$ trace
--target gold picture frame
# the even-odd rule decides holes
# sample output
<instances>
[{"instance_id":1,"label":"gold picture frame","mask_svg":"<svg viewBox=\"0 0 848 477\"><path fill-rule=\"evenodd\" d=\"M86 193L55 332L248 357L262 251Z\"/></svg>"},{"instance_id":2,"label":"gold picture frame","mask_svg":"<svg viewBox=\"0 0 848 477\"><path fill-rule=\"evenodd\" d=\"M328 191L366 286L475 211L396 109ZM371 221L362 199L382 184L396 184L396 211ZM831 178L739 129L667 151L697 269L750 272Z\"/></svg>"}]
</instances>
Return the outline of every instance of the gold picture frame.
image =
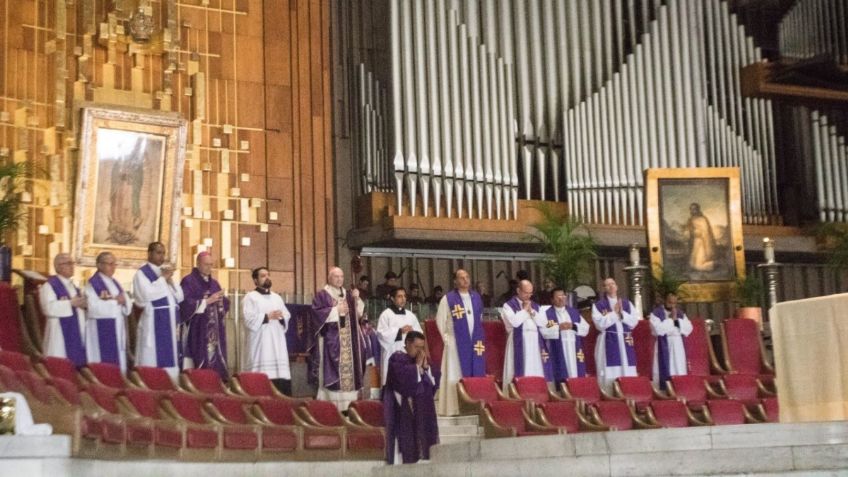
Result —
<instances>
[{"instance_id":1,"label":"gold picture frame","mask_svg":"<svg viewBox=\"0 0 848 477\"><path fill-rule=\"evenodd\" d=\"M94 265L97 254L103 251L113 251L121 266L138 266L146 261L148 244L157 240L165 244L172 259L178 257L180 233L179 228L183 171L186 137L186 121L177 114L97 105L84 105L81 109L81 121L79 163L76 183L73 251L75 260L82 265Z\"/></svg>"},{"instance_id":2,"label":"gold picture frame","mask_svg":"<svg viewBox=\"0 0 848 477\"><path fill-rule=\"evenodd\" d=\"M680 291L681 298L691 302L710 302L732 299L736 280L745 276L745 262L743 240L740 177L739 168L662 168L645 170L645 188L647 235L653 275L658 277L665 272L684 281Z\"/></svg>"}]
</instances>

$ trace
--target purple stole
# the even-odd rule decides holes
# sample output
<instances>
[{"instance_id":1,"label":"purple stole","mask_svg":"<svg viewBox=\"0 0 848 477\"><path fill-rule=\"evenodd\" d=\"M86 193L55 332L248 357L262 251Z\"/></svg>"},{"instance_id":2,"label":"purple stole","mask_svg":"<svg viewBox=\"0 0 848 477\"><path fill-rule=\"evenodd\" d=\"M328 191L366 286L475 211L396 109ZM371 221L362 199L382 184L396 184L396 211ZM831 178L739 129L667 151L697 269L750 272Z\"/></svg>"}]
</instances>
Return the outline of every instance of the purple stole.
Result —
<instances>
[{"instance_id":1,"label":"purple stole","mask_svg":"<svg viewBox=\"0 0 848 477\"><path fill-rule=\"evenodd\" d=\"M517 328L513 328L513 345L514 373L514 377L520 377L525 375L524 368L523 329L523 324ZM548 352L546 341L537 329L539 343L540 357L546 381L553 381L553 376L552 361ZM522 307L516 295L504 305L510 307L515 313L520 312ZM539 308L538 303L532 302L532 307L538 314Z\"/></svg>"},{"instance_id":2,"label":"purple stole","mask_svg":"<svg viewBox=\"0 0 848 477\"><path fill-rule=\"evenodd\" d=\"M586 375L585 362L585 357L583 353L582 338L576 334L576 325L580 323L581 319L579 312L575 309L567 306L565 309L574 327L575 333L575 352L577 356L576 362L577 366L577 376L568 376L567 362L562 345L561 330L556 339L550 339L552 350L553 373L556 381L559 382L571 377L582 377ZM555 308L552 306L546 311L546 316L549 322L559 323Z\"/></svg>"},{"instance_id":3,"label":"purple stole","mask_svg":"<svg viewBox=\"0 0 848 477\"><path fill-rule=\"evenodd\" d=\"M167 295L150 303L153 308L154 333L156 345L157 367L167 368L176 366L172 345L174 338L170 323L170 312L173 305L170 305ZM151 283L155 282L159 277L148 263L139 269Z\"/></svg>"},{"instance_id":4,"label":"purple stole","mask_svg":"<svg viewBox=\"0 0 848 477\"><path fill-rule=\"evenodd\" d=\"M100 361L120 365L120 362L116 330L116 320L121 317L113 317L109 318L101 318L95 320L97 329L98 342L100 350ZM89 283L99 297L105 293L111 295L104 280L104 276L100 273L95 273L89 281ZM110 277L109 278L117 288L119 296L124 291L117 281Z\"/></svg>"},{"instance_id":5,"label":"purple stole","mask_svg":"<svg viewBox=\"0 0 848 477\"><path fill-rule=\"evenodd\" d=\"M659 386L661 390L666 390L667 386L667 382L670 378L669 361L669 350L668 339L666 335L661 336L657 336L657 359L659 379ZM652 314L658 317L662 321L669 319L666 310L662 305L653 310ZM678 319L680 315L678 311Z\"/></svg>"},{"instance_id":6,"label":"purple stole","mask_svg":"<svg viewBox=\"0 0 848 477\"><path fill-rule=\"evenodd\" d=\"M606 360L605 362L606 366L621 366L623 361L619 352L618 339L618 334L615 327L611 327L604 330L605 350ZM627 356L627 361L630 366L636 366L636 358L635 349L633 344L632 331L629 325L621 321L622 329L624 334L623 339ZM607 297L605 296L594 304L601 314L613 312ZM631 306L629 300L619 297L618 299L621 304L621 311L631 313Z\"/></svg>"},{"instance_id":7,"label":"purple stole","mask_svg":"<svg viewBox=\"0 0 848 477\"><path fill-rule=\"evenodd\" d=\"M59 321L65 345L66 356L78 367L82 367L87 363L85 346L83 342L76 308L72 306L72 315L65 317L59 317ZM66 288L58 276L54 275L49 278L47 282L53 290L55 295L58 300L70 300L71 298ZM79 289L75 287L78 296L80 293Z\"/></svg>"},{"instance_id":8,"label":"purple stole","mask_svg":"<svg viewBox=\"0 0 848 477\"><path fill-rule=\"evenodd\" d=\"M482 320L483 303L480 296L477 292L469 290L472 303L474 324L472 335L469 335L467 323L468 315L461 297L458 291L454 289L446 294L448 310L451 315L457 351L463 377L480 377L485 376L485 354L484 335Z\"/></svg>"}]
</instances>

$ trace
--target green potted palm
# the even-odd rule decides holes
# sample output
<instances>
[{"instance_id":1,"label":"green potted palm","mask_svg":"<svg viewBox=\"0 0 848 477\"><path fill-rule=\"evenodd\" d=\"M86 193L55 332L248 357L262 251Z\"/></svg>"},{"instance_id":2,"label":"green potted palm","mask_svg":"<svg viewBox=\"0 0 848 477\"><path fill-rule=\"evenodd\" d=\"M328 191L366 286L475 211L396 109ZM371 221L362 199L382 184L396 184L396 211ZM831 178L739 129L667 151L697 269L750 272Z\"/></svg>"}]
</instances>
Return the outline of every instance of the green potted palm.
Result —
<instances>
[{"instance_id":1,"label":"green potted palm","mask_svg":"<svg viewBox=\"0 0 848 477\"><path fill-rule=\"evenodd\" d=\"M735 300L738 305L735 318L746 318L756 320L762 328L762 308L763 298L765 290L762 281L759 276L752 274L737 278L735 290Z\"/></svg>"},{"instance_id":2,"label":"green potted palm","mask_svg":"<svg viewBox=\"0 0 848 477\"><path fill-rule=\"evenodd\" d=\"M683 278L664 268L656 262L653 267L656 272L653 276L653 289L657 306L663 302L669 293L673 293L680 298L680 288L686 282Z\"/></svg>"},{"instance_id":3,"label":"green potted palm","mask_svg":"<svg viewBox=\"0 0 848 477\"><path fill-rule=\"evenodd\" d=\"M563 213L556 212L546 204L535 207L541 214L540 220L531 225L533 229L528 238L541 246L544 256L539 262L543 268L545 274L558 286L568 290L589 279L593 260L597 258L597 247L596 243L582 222Z\"/></svg>"},{"instance_id":4,"label":"green potted palm","mask_svg":"<svg viewBox=\"0 0 848 477\"><path fill-rule=\"evenodd\" d=\"M11 278L11 249L7 244L8 234L16 229L24 216L20 193L20 187L27 170L26 163L7 162L0 165L0 281L9 282Z\"/></svg>"}]
</instances>

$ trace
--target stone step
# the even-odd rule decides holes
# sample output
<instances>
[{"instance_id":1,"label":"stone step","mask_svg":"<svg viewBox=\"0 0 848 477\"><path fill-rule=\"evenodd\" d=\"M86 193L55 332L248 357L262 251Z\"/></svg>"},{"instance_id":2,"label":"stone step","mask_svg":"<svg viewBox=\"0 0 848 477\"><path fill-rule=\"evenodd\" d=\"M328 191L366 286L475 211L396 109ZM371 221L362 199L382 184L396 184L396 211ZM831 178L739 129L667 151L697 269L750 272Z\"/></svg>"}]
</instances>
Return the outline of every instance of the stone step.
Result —
<instances>
[{"instance_id":1,"label":"stone step","mask_svg":"<svg viewBox=\"0 0 848 477\"><path fill-rule=\"evenodd\" d=\"M465 416L445 417L441 416L437 418L439 427L450 426L478 425L479 418L475 414L470 416Z\"/></svg>"},{"instance_id":2,"label":"stone step","mask_svg":"<svg viewBox=\"0 0 848 477\"><path fill-rule=\"evenodd\" d=\"M461 435L471 436L475 436L482 435L482 428L475 426L469 426L450 426L440 427L439 430L440 435L463 436Z\"/></svg>"},{"instance_id":3,"label":"stone step","mask_svg":"<svg viewBox=\"0 0 848 477\"><path fill-rule=\"evenodd\" d=\"M440 435L440 445L445 445L461 443L478 440L482 439L482 435L480 436L454 436L448 435L446 436Z\"/></svg>"}]
</instances>

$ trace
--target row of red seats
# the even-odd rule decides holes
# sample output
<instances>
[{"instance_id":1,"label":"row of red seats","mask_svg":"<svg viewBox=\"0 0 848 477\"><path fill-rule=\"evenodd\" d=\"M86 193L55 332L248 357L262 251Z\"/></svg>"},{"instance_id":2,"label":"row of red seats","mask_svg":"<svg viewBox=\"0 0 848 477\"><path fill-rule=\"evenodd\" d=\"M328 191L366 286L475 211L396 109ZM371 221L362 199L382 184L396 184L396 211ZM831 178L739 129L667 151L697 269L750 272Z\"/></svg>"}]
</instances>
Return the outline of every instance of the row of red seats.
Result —
<instances>
[{"instance_id":1,"label":"row of red seats","mask_svg":"<svg viewBox=\"0 0 848 477\"><path fill-rule=\"evenodd\" d=\"M721 322L721 328L723 363L718 362L704 319L692 319L693 331L684 341L686 349L689 374L704 376L718 376L737 373L755 375L768 385L773 381L774 371L766 356L757 322L747 319L727 319ZM506 343L506 331L501 321L483 322L486 335L486 373L500 381L503 369L504 349ZM643 319L633 331L633 336L637 357L637 371L640 376L651 377L655 339L652 335L649 322ZM424 325L431 354L435 365L440 363L443 344L440 334L433 321L429 319ZM595 375L594 351L598 333L596 328L591 326L589 335L583 340L588 375Z\"/></svg>"},{"instance_id":2,"label":"row of red seats","mask_svg":"<svg viewBox=\"0 0 848 477\"><path fill-rule=\"evenodd\" d=\"M228 389L213 370L189 370L181 374L179 386L175 385L165 371L159 368L137 367L124 377L117 366L94 362L77 371L69 360L54 357L32 362L28 357L19 353L0 351L0 388L20 392L26 396L37 419L52 423L57 432L74 435L74 455L90 457L180 458L190 460L225 460L294 459L317 460L342 459L383 459L385 443L384 430L349 420L338 411L332 402L291 399L279 393L264 373L241 373L234 376Z\"/></svg>"},{"instance_id":3,"label":"row of red seats","mask_svg":"<svg viewBox=\"0 0 848 477\"><path fill-rule=\"evenodd\" d=\"M518 377L510 384L508 394L501 391L491 377L462 379L458 386L460 409L463 414L477 414L481 417L487 436L496 437L543 433L593 431L603 430L721 424L738 424L777 421L777 399L754 375L728 374L718 381L718 389L707 378L695 376L675 376L670 380L668 394L657 389L645 377L625 377L617 379L614 396L608 395L599 387L595 377L572 378L563 383L557 393L551 391L543 377Z\"/></svg>"}]
</instances>

